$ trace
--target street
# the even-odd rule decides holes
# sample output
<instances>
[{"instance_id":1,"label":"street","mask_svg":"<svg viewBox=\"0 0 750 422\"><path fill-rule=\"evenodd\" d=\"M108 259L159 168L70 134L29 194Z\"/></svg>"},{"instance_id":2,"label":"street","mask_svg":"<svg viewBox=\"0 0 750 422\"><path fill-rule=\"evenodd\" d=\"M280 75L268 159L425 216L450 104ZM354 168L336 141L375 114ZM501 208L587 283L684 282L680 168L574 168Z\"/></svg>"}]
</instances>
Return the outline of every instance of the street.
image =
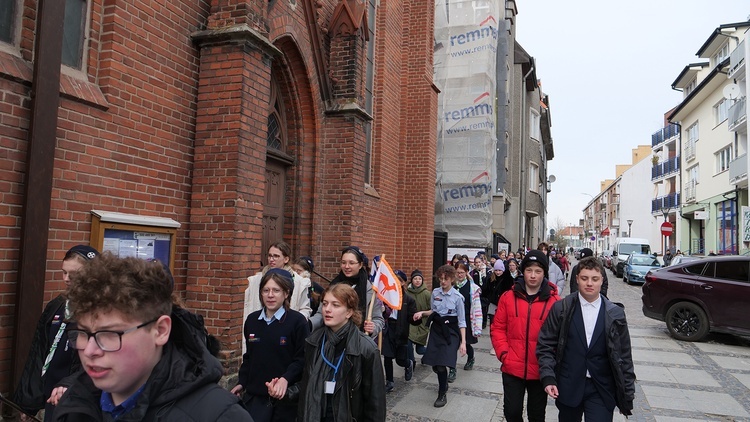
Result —
<instances>
[{"instance_id":1,"label":"street","mask_svg":"<svg viewBox=\"0 0 750 422\"><path fill-rule=\"evenodd\" d=\"M750 421L750 341L744 338L720 334L710 334L704 342L696 343L676 341L669 336L664 323L644 317L641 310L641 285L629 286L608 271L610 299L624 304L629 324L637 379L633 416L627 419L615 411L615 422L628 420L668 422L687 421ZM437 378L430 367L418 364L413 379L408 382L403 381L403 368L395 367L395 390L387 395L388 421L503 421L502 384L499 361L490 354L489 329L475 346L476 360L473 371L462 370L466 358L459 358L456 381L450 385L447 395L448 404L442 408L432 407L437 394ZM548 400L546 421L557 421L557 412L553 400Z\"/></svg>"}]
</instances>

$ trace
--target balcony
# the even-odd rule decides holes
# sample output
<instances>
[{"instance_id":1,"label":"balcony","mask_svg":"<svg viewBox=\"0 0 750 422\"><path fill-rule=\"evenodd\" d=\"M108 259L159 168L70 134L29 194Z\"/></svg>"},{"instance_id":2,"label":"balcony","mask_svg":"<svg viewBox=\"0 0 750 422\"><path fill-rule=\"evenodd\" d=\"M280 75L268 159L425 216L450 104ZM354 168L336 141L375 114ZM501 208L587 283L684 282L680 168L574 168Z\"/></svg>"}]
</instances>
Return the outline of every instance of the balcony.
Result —
<instances>
[{"instance_id":1,"label":"balcony","mask_svg":"<svg viewBox=\"0 0 750 422\"><path fill-rule=\"evenodd\" d=\"M674 210L678 208L680 204L680 193L672 193L665 196L660 197L652 200L652 213L660 213L666 210L670 209Z\"/></svg>"},{"instance_id":2,"label":"balcony","mask_svg":"<svg viewBox=\"0 0 750 422\"><path fill-rule=\"evenodd\" d=\"M669 124L669 125L659 130L652 134L652 147L655 147L660 144L674 137L679 135L679 126L673 124Z\"/></svg>"},{"instance_id":3,"label":"balcony","mask_svg":"<svg viewBox=\"0 0 750 422\"><path fill-rule=\"evenodd\" d=\"M728 130L736 132L744 132L746 128L747 119L746 104L746 97L736 100L733 105L729 108L728 113Z\"/></svg>"},{"instance_id":4,"label":"balcony","mask_svg":"<svg viewBox=\"0 0 750 422\"><path fill-rule=\"evenodd\" d=\"M733 185L739 185L742 181L747 182L748 169L747 164L747 156L748 155L744 154L736 158L729 163L729 183ZM743 184L746 185L747 183Z\"/></svg>"},{"instance_id":5,"label":"balcony","mask_svg":"<svg viewBox=\"0 0 750 422\"><path fill-rule=\"evenodd\" d=\"M670 175L678 172L680 168L680 156L675 156L677 157L672 157L653 166L652 169L652 175L651 180L653 181L662 177Z\"/></svg>"},{"instance_id":6,"label":"balcony","mask_svg":"<svg viewBox=\"0 0 750 422\"><path fill-rule=\"evenodd\" d=\"M695 158L696 148L696 141L694 140L689 140L685 143L684 150L684 157L686 161L689 161Z\"/></svg>"},{"instance_id":7,"label":"balcony","mask_svg":"<svg viewBox=\"0 0 750 422\"><path fill-rule=\"evenodd\" d=\"M728 79L733 79L737 77L734 75L740 75L744 73L745 65L745 40L741 41L730 56L730 63L728 71Z\"/></svg>"},{"instance_id":8,"label":"balcony","mask_svg":"<svg viewBox=\"0 0 750 422\"><path fill-rule=\"evenodd\" d=\"M696 198L696 184L697 186L696 180L690 180L686 183L684 191L684 200L686 203L689 202L694 202Z\"/></svg>"}]
</instances>

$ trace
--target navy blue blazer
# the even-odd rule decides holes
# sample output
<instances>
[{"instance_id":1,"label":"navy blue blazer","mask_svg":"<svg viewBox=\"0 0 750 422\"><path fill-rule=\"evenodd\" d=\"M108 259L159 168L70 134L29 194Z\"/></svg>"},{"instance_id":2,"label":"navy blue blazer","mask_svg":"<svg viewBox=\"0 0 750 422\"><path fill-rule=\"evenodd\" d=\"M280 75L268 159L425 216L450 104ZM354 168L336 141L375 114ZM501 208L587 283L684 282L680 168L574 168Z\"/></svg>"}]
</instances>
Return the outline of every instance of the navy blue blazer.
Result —
<instances>
[{"instance_id":1,"label":"navy blue blazer","mask_svg":"<svg viewBox=\"0 0 750 422\"><path fill-rule=\"evenodd\" d=\"M558 400L563 404L570 407L576 407L580 405L583 399L587 369L608 410L612 411L616 404L615 396L616 386L609 360L604 332L605 307L602 301L590 345L587 345L585 327L579 303L574 309L566 347L560 366L558 382L559 395Z\"/></svg>"}]
</instances>

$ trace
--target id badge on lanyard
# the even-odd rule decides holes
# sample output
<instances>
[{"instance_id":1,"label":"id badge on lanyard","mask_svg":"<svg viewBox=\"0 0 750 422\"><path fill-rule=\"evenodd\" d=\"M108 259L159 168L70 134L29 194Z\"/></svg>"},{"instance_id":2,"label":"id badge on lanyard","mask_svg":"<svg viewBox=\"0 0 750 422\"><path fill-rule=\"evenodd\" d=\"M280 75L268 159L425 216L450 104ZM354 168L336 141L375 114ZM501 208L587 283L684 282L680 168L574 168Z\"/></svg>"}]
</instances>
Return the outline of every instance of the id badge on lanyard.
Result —
<instances>
[{"instance_id":1,"label":"id badge on lanyard","mask_svg":"<svg viewBox=\"0 0 750 422\"><path fill-rule=\"evenodd\" d=\"M336 383L336 377L344 356L345 354L345 349L341 354L335 366L334 367L333 363L326 358L324 352L325 338L324 336L321 345L321 356L325 363L334 370L332 380L328 381L325 381L325 394L334 394L335 387Z\"/></svg>"}]
</instances>

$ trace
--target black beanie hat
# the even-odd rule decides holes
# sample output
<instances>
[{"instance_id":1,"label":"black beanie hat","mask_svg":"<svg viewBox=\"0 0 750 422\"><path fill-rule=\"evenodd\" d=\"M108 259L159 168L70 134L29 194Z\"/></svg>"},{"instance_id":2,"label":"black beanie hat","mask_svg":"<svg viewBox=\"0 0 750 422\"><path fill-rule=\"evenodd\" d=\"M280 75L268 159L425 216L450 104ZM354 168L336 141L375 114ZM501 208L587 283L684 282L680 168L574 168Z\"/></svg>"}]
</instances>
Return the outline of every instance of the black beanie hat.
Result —
<instances>
[{"instance_id":1,"label":"black beanie hat","mask_svg":"<svg viewBox=\"0 0 750 422\"><path fill-rule=\"evenodd\" d=\"M422 277L424 281L424 278L423 273L418 269L414 269L416 270L413 270L410 276L410 280L417 276Z\"/></svg>"},{"instance_id":2,"label":"black beanie hat","mask_svg":"<svg viewBox=\"0 0 750 422\"><path fill-rule=\"evenodd\" d=\"M520 271L524 272L528 265L532 263L537 263L544 271L546 277L549 272L549 266L547 256L542 251L536 250L532 250L527 253L521 262Z\"/></svg>"}]
</instances>

